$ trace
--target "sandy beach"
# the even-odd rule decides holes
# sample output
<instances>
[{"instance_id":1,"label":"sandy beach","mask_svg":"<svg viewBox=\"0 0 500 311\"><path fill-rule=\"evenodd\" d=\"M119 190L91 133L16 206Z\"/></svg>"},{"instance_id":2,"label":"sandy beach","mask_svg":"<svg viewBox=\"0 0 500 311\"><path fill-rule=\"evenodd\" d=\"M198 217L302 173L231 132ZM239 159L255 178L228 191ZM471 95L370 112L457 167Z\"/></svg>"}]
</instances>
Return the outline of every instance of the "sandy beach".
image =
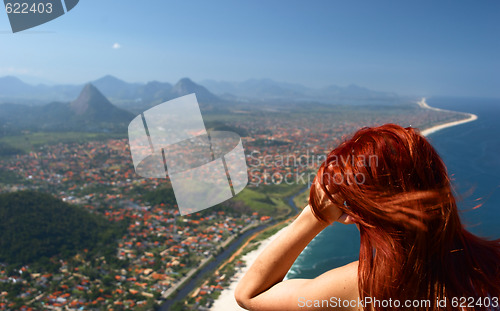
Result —
<instances>
[{"instance_id":1,"label":"sandy beach","mask_svg":"<svg viewBox=\"0 0 500 311\"><path fill-rule=\"evenodd\" d=\"M258 256L270 243L272 241L282 232L283 229L272 236L265 240L263 240L257 249L245 255L242 259L245 263L247 265L236 273L231 280L231 285L223 290L220 296L214 303L210 310L212 311L229 310L246 310L240 307L239 307L234 298L234 292L238 282ZM466 119L441 124L425 129L421 131L422 135L427 136L440 130L450 127L466 123L471 122L477 119L476 115L468 113L463 113L465 118ZM444 111L455 112L452 111L435 108L428 105L425 98L422 98L417 104L423 108L438 111Z\"/></svg>"},{"instance_id":2,"label":"sandy beach","mask_svg":"<svg viewBox=\"0 0 500 311\"><path fill-rule=\"evenodd\" d=\"M221 291L221 295L217 299L212 306L210 310L216 311L225 310L245 310L238 305L234 298L234 292L239 281L249 268L249 267L256 259L261 252L284 230L282 228L280 231L268 238L260 242L260 244L258 248L246 254L242 257L242 261L246 263L246 266L237 271L233 277L232 277L230 286Z\"/></svg>"},{"instance_id":3,"label":"sandy beach","mask_svg":"<svg viewBox=\"0 0 500 311\"><path fill-rule=\"evenodd\" d=\"M466 118L462 120L455 121L437 125L421 131L421 135L427 136L440 130L454 126L474 121L478 118L477 115L469 113L463 113ZM452 111L436 108L429 106L426 102L426 98L423 98L417 103L420 107L436 111L439 111L454 112Z\"/></svg>"}]
</instances>

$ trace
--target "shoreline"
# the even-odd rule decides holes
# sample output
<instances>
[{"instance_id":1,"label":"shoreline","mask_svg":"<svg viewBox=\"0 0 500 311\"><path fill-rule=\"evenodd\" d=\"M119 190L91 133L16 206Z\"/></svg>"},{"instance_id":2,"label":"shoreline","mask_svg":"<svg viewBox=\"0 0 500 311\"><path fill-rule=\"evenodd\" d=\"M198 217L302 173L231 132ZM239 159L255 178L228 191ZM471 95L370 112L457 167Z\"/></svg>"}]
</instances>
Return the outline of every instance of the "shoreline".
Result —
<instances>
[{"instance_id":1,"label":"shoreline","mask_svg":"<svg viewBox=\"0 0 500 311\"><path fill-rule=\"evenodd\" d=\"M209 311L228 310L245 310L237 304L234 298L234 292L238 283L244 274L245 274L261 252L287 227L285 227L268 238L261 241L258 248L244 255L241 260L246 264L231 277L230 285L222 290L220 295L214 302ZM421 134L426 137L431 134L443 129L474 121L478 119L477 115L469 113L462 113L468 118L436 125L421 131ZM416 103L422 108L436 111L455 112L456 114L456 111L445 110L429 106L426 102L426 98L425 97Z\"/></svg>"},{"instance_id":2,"label":"shoreline","mask_svg":"<svg viewBox=\"0 0 500 311\"><path fill-rule=\"evenodd\" d=\"M459 120L436 125L426 129L422 130L421 133L422 135L427 137L427 136L440 130L458 125L474 121L478 119L477 115L471 113L467 113L461 112L465 115L463 116L469 116L465 119ZM419 101L416 104L422 108L437 111L451 112L455 112L456 114L456 111L447 110L433 107L429 106L426 102L426 98L424 97Z\"/></svg>"}]
</instances>

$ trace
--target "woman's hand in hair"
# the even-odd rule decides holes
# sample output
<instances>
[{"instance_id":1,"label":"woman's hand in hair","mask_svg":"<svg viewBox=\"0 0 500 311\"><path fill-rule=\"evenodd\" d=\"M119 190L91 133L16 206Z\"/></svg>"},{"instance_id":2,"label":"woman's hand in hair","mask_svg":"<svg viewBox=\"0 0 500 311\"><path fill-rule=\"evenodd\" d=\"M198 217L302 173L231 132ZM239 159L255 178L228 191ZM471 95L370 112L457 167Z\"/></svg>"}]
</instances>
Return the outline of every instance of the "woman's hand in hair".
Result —
<instances>
[{"instance_id":1,"label":"woman's hand in hair","mask_svg":"<svg viewBox=\"0 0 500 311\"><path fill-rule=\"evenodd\" d=\"M311 187L316 187L317 189L316 194L317 192L317 197L315 198L316 204L316 212L322 216L318 217L321 218L329 224L333 224L334 222L339 220L343 213L341 209L337 207L337 205L330 201L330 200L319 184L320 183L314 182ZM309 205L312 206L311 204L313 203L309 198ZM320 215L315 215L318 216Z\"/></svg>"}]
</instances>

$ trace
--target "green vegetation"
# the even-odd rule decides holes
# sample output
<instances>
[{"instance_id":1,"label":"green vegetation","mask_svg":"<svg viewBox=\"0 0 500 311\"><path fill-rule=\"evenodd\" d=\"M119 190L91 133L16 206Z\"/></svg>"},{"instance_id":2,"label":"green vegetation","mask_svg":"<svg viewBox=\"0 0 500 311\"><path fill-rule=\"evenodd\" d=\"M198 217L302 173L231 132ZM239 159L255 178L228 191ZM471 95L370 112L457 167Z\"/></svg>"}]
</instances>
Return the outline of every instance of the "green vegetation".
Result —
<instances>
[{"instance_id":1,"label":"green vegetation","mask_svg":"<svg viewBox=\"0 0 500 311\"><path fill-rule=\"evenodd\" d=\"M289 215L293 211L286 201L286 198L296 193L301 189L305 187L304 185L296 184L291 185L283 184L277 185L262 185L256 188L246 188L232 199L234 201L239 201L250 207L252 211L257 212L261 215L267 215L272 216L276 219L283 218Z\"/></svg>"},{"instance_id":2,"label":"green vegetation","mask_svg":"<svg viewBox=\"0 0 500 311\"><path fill-rule=\"evenodd\" d=\"M291 142L282 141L278 140L262 139L257 139L251 143L255 146L261 147L265 147L280 146L292 144Z\"/></svg>"},{"instance_id":3,"label":"green vegetation","mask_svg":"<svg viewBox=\"0 0 500 311\"><path fill-rule=\"evenodd\" d=\"M274 216L284 215L288 213L289 209L283 201L277 198L273 198L256 190L248 188L245 188L242 192L237 195L233 200L239 200L243 202L248 206L250 206L252 210L260 214L265 215L276 215Z\"/></svg>"},{"instance_id":4,"label":"green vegetation","mask_svg":"<svg viewBox=\"0 0 500 311\"><path fill-rule=\"evenodd\" d=\"M13 265L20 264L32 264L46 268L50 263L50 258L57 255L59 258L66 259L85 249L91 254L96 253L112 256L116 247L116 240L124 233L124 228L118 224L110 222L102 217L75 206L63 202L49 195L32 191L23 191L0 195L0 243L0 261Z\"/></svg>"},{"instance_id":5,"label":"green vegetation","mask_svg":"<svg viewBox=\"0 0 500 311\"><path fill-rule=\"evenodd\" d=\"M305 185L297 184L286 184L282 183L284 184L278 184L266 185L260 186L254 189L260 193L276 196L283 199L285 198L293 195L302 189L305 188Z\"/></svg>"},{"instance_id":6,"label":"green vegetation","mask_svg":"<svg viewBox=\"0 0 500 311\"><path fill-rule=\"evenodd\" d=\"M11 171L0 169L0 184L12 184L17 183L22 181L22 178L18 175Z\"/></svg>"},{"instance_id":7,"label":"green vegetation","mask_svg":"<svg viewBox=\"0 0 500 311\"><path fill-rule=\"evenodd\" d=\"M309 191L305 191L300 194L296 196L293 200L297 208L301 208L305 207L308 203L309 193Z\"/></svg>"},{"instance_id":8,"label":"green vegetation","mask_svg":"<svg viewBox=\"0 0 500 311\"><path fill-rule=\"evenodd\" d=\"M22 154L24 151L21 149L11 146L11 145L4 142L0 141L0 157L7 157L12 156L18 154Z\"/></svg>"},{"instance_id":9,"label":"green vegetation","mask_svg":"<svg viewBox=\"0 0 500 311\"><path fill-rule=\"evenodd\" d=\"M147 202L152 205L157 205L164 204L170 206L172 206L176 204L175 196L173 190L170 186L161 186L154 190L150 191L146 191L142 188L138 187L134 188L134 189L143 201Z\"/></svg>"},{"instance_id":10,"label":"green vegetation","mask_svg":"<svg viewBox=\"0 0 500 311\"><path fill-rule=\"evenodd\" d=\"M248 132L247 130L237 126L232 126L228 125L221 121L217 120L215 121L211 121L205 122L205 125L208 131L227 131L234 132L243 137L248 136Z\"/></svg>"}]
</instances>

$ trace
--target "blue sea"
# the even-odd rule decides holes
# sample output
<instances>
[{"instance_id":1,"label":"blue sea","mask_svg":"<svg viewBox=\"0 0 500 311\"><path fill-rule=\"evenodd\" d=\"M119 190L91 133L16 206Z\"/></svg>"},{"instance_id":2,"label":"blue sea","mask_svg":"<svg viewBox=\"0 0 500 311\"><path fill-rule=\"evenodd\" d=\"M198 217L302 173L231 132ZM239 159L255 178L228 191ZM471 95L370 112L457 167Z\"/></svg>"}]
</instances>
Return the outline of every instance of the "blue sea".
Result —
<instances>
[{"instance_id":1,"label":"blue sea","mask_svg":"<svg viewBox=\"0 0 500 311\"><path fill-rule=\"evenodd\" d=\"M500 99L455 98L445 97L427 98L427 103L433 107L476 114L479 118L475 121L441 130L429 135L428 138L440 154L448 168L449 173L452 177L455 190L459 194L457 198L462 220L468 230L480 236L491 238L500 238ZM335 224L326 229L316 237L300 255L288 273L287 278L313 278L326 271L358 259L359 249L359 232L354 225ZM482 204L480 208L473 209L478 203Z\"/></svg>"}]
</instances>

